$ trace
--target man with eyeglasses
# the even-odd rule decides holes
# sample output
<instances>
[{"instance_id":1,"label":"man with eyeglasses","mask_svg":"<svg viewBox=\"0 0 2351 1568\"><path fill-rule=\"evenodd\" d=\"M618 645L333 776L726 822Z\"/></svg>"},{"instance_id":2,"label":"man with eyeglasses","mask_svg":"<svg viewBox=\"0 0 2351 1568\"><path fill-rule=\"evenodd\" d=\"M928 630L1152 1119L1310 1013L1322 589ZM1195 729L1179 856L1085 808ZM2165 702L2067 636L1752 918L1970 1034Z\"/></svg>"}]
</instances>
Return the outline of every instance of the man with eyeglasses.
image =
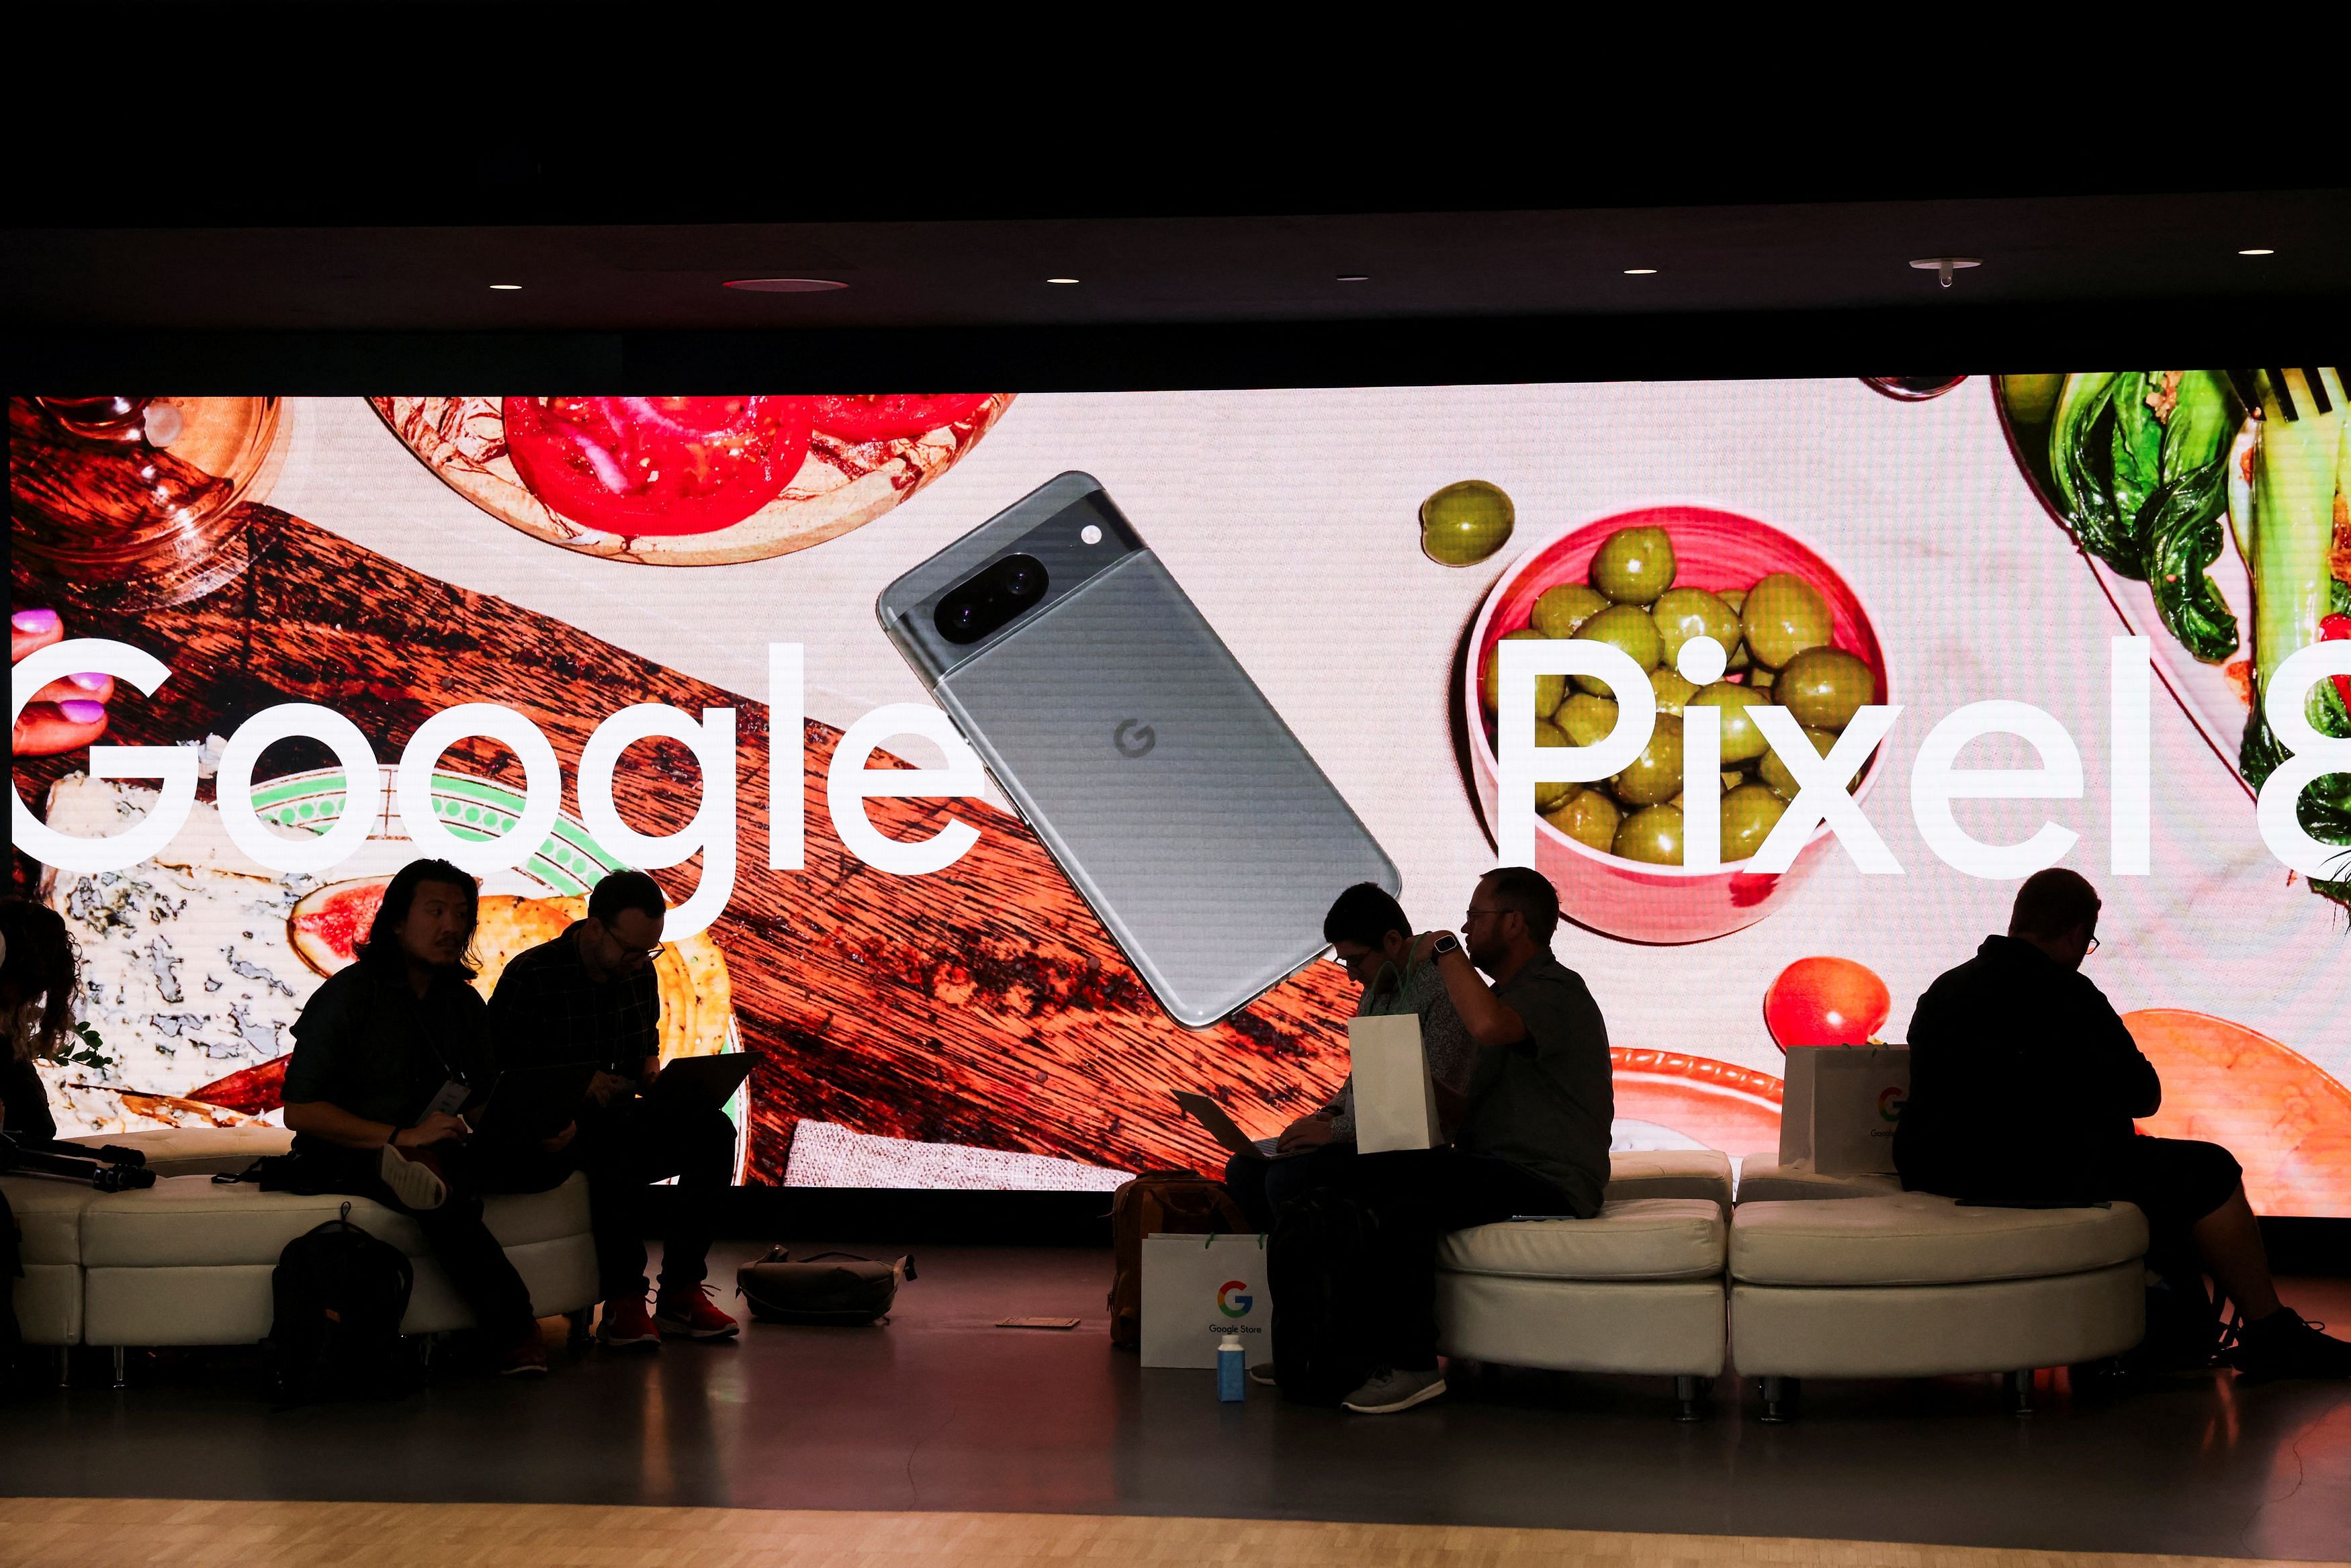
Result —
<instances>
[{"instance_id":1,"label":"man with eyeglasses","mask_svg":"<svg viewBox=\"0 0 2351 1568\"><path fill-rule=\"evenodd\" d=\"M500 977L487 1022L500 1069L588 1062L597 1069L561 1154L588 1174L603 1308L597 1337L606 1347L657 1347L663 1336L716 1339L736 1334L739 1324L711 1300L705 1281L716 1206L732 1179L737 1130L722 1110L673 1104L647 1096L660 1073L658 961L666 905L659 886L645 872L624 870L610 874L590 891L586 916L551 940L515 956ZM650 1185L673 1175L678 1179L678 1199L668 1207L659 1296L648 1313L644 1211Z\"/></svg>"},{"instance_id":2,"label":"man with eyeglasses","mask_svg":"<svg viewBox=\"0 0 2351 1568\"><path fill-rule=\"evenodd\" d=\"M1919 999L1910 1027L1911 1090L1895 1134L1894 1157L1905 1188L1983 1203L2043 1205L2127 1200L2144 1211L2150 1232L2147 1263L2180 1295L2200 1303L2208 1270L2242 1321L2227 1360L2255 1376L2351 1377L2351 1345L2325 1336L2279 1301L2237 1159L2212 1142L2135 1136L2134 1119L2153 1115L2162 1103L2161 1081L2105 997L2079 968L2100 943L2095 931L2102 904L2092 884L2073 871L2052 867L2028 877L2016 895L2007 934L1986 937L1974 958L1939 977ZM2200 1366L2212 1355L2210 1313L2199 1308L2183 1325L2180 1345L2142 1346L2142 1363L2156 1370L2172 1356Z\"/></svg>"},{"instance_id":3,"label":"man with eyeglasses","mask_svg":"<svg viewBox=\"0 0 2351 1568\"><path fill-rule=\"evenodd\" d=\"M1384 1414L1406 1409L1444 1394L1435 1311L1437 1247L1447 1232L1524 1215L1591 1217L1598 1213L1608 1178L1613 1103L1612 1067L1604 1020L1583 979L1553 957L1550 945L1560 918L1556 889L1541 873L1527 867L1501 867L1480 878L1458 939L1446 933L1429 946L1429 959L1475 1049L1458 1125L1447 1147L1357 1156L1330 1180L1377 1218L1375 1251L1347 1271L1363 1282L1361 1340L1371 1362L1365 1380L1339 1402L1358 1413ZM1277 1314L1283 1295L1279 1237L1271 1264Z\"/></svg>"}]
</instances>

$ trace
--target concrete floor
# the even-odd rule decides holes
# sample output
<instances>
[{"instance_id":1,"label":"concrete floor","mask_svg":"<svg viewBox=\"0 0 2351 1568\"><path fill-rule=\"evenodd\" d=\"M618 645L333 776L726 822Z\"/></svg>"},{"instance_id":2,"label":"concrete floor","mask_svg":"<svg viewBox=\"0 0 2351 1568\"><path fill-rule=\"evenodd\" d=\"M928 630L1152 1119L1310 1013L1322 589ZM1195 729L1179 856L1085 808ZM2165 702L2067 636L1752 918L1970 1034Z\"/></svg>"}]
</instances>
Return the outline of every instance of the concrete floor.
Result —
<instances>
[{"instance_id":1,"label":"concrete floor","mask_svg":"<svg viewBox=\"0 0 2351 1568\"><path fill-rule=\"evenodd\" d=\"M751 1326L735 1345L669 1346L657 1355L558 1355L555 1374L537 1387L447 1375L405 1403L272 1413L250 1389L254 1362L242 1353L135 1364L129 1391L89 1386L22 1397L0 1417L0 1490L17 1495L696 1504L778 1508L1028 1511L1480 1524L1898 1541L2022 1548L2326 1559L2351 1557L2351 1386L2242 1386L2227 1374L2184 1379L2118 1399L2074 1398L2062 1374L2044 1378L2036 1418L2008 1417L1994 1378L1806 1386L1802 1420L1783 1428L1758 1425L1753 1388L1725 1378L1707 1422L1677 1426L1665 1382L1509 1372L1460 1376L1447 1400L1384 1419L1288 1407L1264 1389L1238 1407L1217 1404L1210 1373L1145 1371L1105 1339L1106 1253L1081 1251L932 1248L887 1328L848 1330ZM2297 1282L2287 1296L2307 1314L2351 1326L2351 1281ZM1081 1315L1073 1333L998 1330L995 1321L1012 1314ZM713 1277L728 1279L749 1245L726 1249Z\"/></svg>"}]
</instances>

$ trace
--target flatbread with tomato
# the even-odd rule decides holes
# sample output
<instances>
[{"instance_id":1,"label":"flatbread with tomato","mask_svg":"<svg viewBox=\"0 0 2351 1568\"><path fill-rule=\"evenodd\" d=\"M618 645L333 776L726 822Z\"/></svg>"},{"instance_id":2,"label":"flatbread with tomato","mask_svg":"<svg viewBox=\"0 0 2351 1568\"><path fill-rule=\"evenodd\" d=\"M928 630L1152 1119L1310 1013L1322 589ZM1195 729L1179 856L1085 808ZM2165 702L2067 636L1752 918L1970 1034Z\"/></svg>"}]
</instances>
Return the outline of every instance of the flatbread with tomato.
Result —
<instances>
[{"instance_id":1,"label":"flatbread with tomato","mask_svg":"<svg viewBox=\"0 0 2351 1568\"><path fill-rule=\"evenodd\" d=\"M536 537L589 555L656 565L713 565L756 560L802 550L875 520L944 472L1002 416L1013 393L719 397L380 397L370 401L396 436L445 483L494 516Z\"/></svg>"}]
</instances>

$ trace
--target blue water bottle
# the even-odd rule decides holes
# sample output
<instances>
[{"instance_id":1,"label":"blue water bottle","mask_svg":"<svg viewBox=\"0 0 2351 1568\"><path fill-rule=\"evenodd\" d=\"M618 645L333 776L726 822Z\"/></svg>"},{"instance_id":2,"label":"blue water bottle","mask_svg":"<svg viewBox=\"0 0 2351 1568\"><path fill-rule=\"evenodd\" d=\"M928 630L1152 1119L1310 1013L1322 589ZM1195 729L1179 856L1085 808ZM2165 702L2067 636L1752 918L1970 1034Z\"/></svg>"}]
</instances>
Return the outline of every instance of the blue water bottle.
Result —
<instances>
[{"instance_id":1,"label":"blue water bottle","mask_svg":"<svg viewBox=\"0 0 2351 1568\"><path fill-rule=\"evenodd\" d=\"M1219 1400L1223 1402L1241 1402L1245 1399L1246 1381L1246 1354L1238 1335L1228 1334L1222 1339L1217 1351L1217 1378Z\"/></svg>"}]
</instances>

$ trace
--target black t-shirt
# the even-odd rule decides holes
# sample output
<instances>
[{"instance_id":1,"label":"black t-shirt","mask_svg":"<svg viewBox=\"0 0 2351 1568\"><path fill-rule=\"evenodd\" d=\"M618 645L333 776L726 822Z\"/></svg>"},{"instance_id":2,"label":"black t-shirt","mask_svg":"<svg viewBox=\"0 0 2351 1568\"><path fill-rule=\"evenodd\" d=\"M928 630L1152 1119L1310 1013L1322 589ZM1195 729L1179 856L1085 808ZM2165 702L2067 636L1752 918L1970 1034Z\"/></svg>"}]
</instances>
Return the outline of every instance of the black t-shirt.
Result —
<instances>
[{"instance_id":1,"label":"black t-shirt","mask_svg":"<svg viewBox=\"0 0 2351 1568\"><path fill-rule=\"evenodd\" d=\"M1556 1186L1567 1200L1568 1211L1587 1218L1598 1212L1609 1175L1613 1103L1613 1072L1604 1019L1581 976L1544 950L1493 991L1496 998L1520 1014L1528 1036L1508 1045L1480 1047L1472 1074L1458 1145L1468 1152L1497 1157Z\"/></svg>"},{"instance_id":2,"label":"black t-shirt","mask_svg":"<svg viewBox=\"0 0 2351 1568\"><path fill-rule=\"evenodd\" d=\"M329 978L314 994L291 1029L295 1041L282 1095L287 1104L326 1102L357 1116L402 1127L414 1125L443 1085L453 1078L478 1088L491 1078L484 1024L487 1006L455 970L437 971L425 996L418 997L400 970L386 973L362 961ZM331 1147L298 1137L295 1147L305 1152Z\"/></svg>"},{"instance_id":3,"label":"black t-shirt","mask_svg":"<svg viewBox=\"0 0 2351 1568\"><path fill-rule=\"evenodd\" d=\"M577 923L554 939L515 956L504 970L489 1006L488 1027L496 1059L502 1069L585 1063L633 1080L647 1059L659 1054L660 1000L657 976L650 964L633 973L615 973L601 984L591 979L580 952Z\"/></svg>"},{"instance_id":4,"label":"black t-shirt","mask_svg":"<svg viewBox=\"0 0 2351 1568\"><path fill-rule=\"evenodd\" d=\"M2161 1104L2160 1080L2106 999L2085 975L2064 967L2026 940L1998 935L1986 938L1976 957L1939 977L1918 1001L1909 1032L1911 1088L1896 1131L1894 1158L1907 1188L1959 1196L2063 1197L2116 1145L2133 1137L2133 1118L2151 1115Z\"/></svg>"},{"instance_id":5,"label":"black t-shirt","mask_svg":"<svg viewBox=\"0 0 2351 1568\"><path fill-rule=\"evenodd\" d=\"M22 1142L45 1142L56 1138L57 1127L46 1097L46 1087L32 1059L16 1060L5 1045L0 1045L0 1110L5 1110L5 1132Z\"/></svg>"}]
</instances>

